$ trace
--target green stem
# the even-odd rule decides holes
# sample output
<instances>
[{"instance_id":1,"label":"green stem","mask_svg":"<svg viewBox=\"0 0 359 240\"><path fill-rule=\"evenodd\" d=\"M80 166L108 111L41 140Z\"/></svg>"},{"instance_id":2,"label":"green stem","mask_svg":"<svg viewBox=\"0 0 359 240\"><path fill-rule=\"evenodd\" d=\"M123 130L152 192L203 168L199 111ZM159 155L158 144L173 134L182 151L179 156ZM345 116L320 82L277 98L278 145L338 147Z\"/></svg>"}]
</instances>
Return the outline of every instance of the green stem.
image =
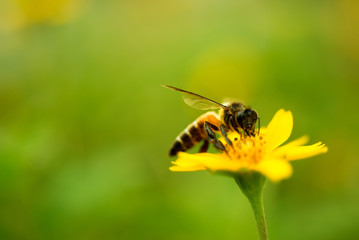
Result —
<instances>
[{"instance_id":1,"label":"green stem","mask_svg":"<svg viewBox=\"0 0 359 240\"><path fill-rule=\"evenodd\" d=\"M264 212L263 201L263 196L262 194L265 182L265 177L259 173L253 172L245 172L238 175L234 176L236 182L242 191L247 197L251 204L254 214L257 225L259 240L268 240L268 236Z\"/></svg>"},{"instance_id":2,"label":"green stem","mask_svg":"<svg viewBox=\"0 0 359 240\"><path fill-rule=\"evenodd\" d=\"M263 202L262 198L262 194L261 193L259 197L258 195L258 199L254 199L250 200L250 201L254 214L257 225L258 234L259 236L259 240L268 240L268 236L265 218Z\"/></svg>"}]
</instances>

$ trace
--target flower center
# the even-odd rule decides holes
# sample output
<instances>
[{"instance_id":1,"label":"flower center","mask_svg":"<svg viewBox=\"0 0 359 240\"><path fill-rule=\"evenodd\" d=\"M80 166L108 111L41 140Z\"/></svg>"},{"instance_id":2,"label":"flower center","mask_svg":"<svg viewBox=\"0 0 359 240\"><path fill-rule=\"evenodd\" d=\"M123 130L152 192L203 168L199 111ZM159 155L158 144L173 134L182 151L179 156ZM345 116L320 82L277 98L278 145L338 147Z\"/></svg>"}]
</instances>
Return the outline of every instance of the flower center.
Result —
<instances>
[{"instance_id":1,"label":"flower center","mask_svg":"<svg viewBox=\"0 0 359 240\"><path fill-rule=\"evenodd\" d=\"M239 161L245 164L251 165L256 164L262 160L263 159L266 143L266 142L263 137L264 136L258 135L260 136L241 138L234 138L232 141L233 145L231 146L227 144L225 144L228 156L233 160Z\"/></svg>"}]
</instances>

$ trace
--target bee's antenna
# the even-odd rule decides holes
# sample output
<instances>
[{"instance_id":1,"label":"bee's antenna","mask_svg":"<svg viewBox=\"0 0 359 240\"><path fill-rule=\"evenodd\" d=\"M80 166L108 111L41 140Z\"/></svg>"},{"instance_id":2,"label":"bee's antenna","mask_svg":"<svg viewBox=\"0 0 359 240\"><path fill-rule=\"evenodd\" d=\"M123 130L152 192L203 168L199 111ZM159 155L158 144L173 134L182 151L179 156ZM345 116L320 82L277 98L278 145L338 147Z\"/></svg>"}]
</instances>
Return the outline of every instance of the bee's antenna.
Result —
<instances>
[{"instance_id":1,"label":"bee's antenna","mask_svg":"<svg viewBox=\"0 0 359 240\"><path fill-rule=\"evenodd\" d=\"M258 136L260 133L260 118L257 118L258 122Z\"/></svg>"}]
</instances>

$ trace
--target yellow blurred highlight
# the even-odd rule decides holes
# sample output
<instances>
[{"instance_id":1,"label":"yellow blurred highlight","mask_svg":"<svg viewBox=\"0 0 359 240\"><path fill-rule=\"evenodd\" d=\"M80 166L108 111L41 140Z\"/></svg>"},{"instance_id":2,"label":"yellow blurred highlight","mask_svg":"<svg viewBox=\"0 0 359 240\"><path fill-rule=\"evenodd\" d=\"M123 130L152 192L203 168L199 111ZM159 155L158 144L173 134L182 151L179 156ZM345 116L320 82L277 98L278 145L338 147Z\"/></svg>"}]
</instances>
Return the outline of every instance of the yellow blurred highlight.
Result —
<instances>
[{"instance_id":1,"label":"yellow blurred highlight","mask_svg":"<svg viewBox=\"0 0 359 240\"><path fill-rule=\"evenodd\" d=\"M83 6L83 0L57 0L53 1L39 0L17 0L13 1L9 0L4 0L0 5L0 30L5 32L23 28L30 25L39 23L62 24L67 23L73 20L79 13L80 8Z\"/></svg>"}]
</instances>

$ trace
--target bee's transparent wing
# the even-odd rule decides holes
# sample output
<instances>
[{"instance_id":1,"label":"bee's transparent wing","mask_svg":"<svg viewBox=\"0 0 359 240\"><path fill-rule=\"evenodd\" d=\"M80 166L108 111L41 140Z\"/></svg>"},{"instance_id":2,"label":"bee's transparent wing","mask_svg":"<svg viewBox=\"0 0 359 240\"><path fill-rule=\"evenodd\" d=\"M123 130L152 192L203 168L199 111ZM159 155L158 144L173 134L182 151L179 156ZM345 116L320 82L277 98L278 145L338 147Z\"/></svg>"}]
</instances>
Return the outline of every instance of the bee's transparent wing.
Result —
<instances>
[{"instance_id":1,"label":"bee's transparent wing","mask_svg":"<svg viewBox=\"0 0 359 240\"><path fill-rule=\"evenodd\" d=\"M215 102L213 102L205 98L204 98L194 95L186 93L183 93L183 99L186 104L193 108L201 110L210 110L217 109L222 107L222 105Z\"/></svg>"},{"instance_id":2,"label":"bee's transparent wing","mask_svg":"<svg viewBox=\"0 0 359 240\"><path fill-rule=\"evenodd\" d=\"M208 110L213 109L223 108L227 107L217 102L197 94L184 90L174 87L166 85L162 85L162 86L173 90L182 92L185 103L192 107L196 109L203 110Z\"/></svg>"}]
</instances>

